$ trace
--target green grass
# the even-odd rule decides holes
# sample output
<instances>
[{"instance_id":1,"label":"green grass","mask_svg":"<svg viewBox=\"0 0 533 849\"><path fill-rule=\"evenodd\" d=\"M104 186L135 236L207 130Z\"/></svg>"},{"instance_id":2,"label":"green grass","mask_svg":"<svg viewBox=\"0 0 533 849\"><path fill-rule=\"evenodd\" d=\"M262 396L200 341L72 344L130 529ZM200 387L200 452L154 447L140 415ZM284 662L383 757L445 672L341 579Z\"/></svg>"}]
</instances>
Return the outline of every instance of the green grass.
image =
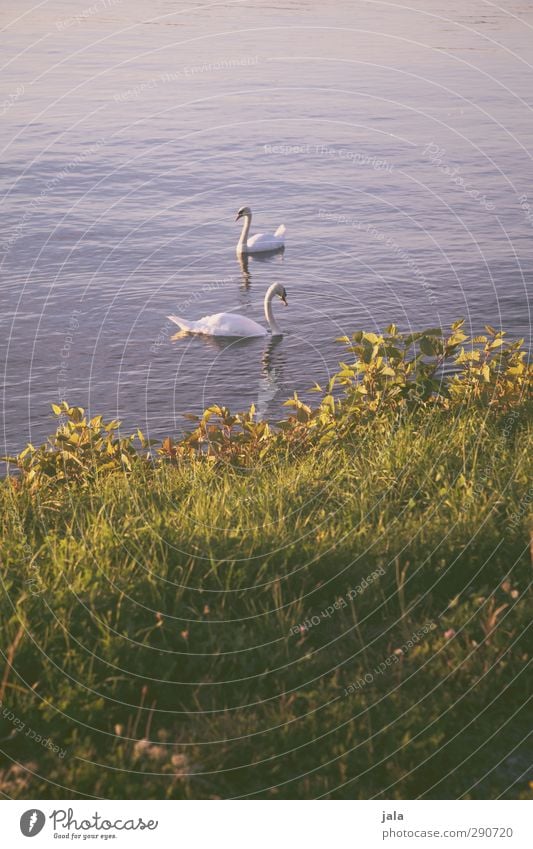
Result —
<instances>
[{"instance_id":1,"label":"green grass","mask_svg":"<svg viewBox=\"0 0 533 849\"><path fill-rule=\"evenodd\" d=\"M513 414L482 409L422 410L409 417L385 416L364 421L346 438L298 455L280 449L243 472L217 462L134 467L130 475L113 474L82 487L67 485L41 497L8 479L0 485L2 582L3 678L0 685L1 791L16 798L228 798L472 798L527 796L531 682L529 510L530 491L531 418L524 404ZM363 592L346 595L375 570L383 571ZM26 734L29 728L63 750L56 753Z\"/></svg>"}]
</instances>

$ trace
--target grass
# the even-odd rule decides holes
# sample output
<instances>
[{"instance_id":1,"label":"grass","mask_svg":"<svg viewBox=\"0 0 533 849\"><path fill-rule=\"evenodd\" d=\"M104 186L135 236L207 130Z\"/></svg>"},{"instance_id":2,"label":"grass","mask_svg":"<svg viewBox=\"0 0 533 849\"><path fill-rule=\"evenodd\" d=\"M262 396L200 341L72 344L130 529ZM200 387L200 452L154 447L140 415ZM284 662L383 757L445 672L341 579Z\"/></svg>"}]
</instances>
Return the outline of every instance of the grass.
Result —
<instances>
[{"instance_id":1,"label":"grass","mask_svg":"<svg viewBox=\"0 0 533 849\"><path fill-rule=\"evenodd\" d=\"M512 419L469 410L453 416L428 412L395 425L367 425L353 442L296 458L278 457L247 475L208 464L115 476L84 490L67 488L46 505L6 480L0 490L5 525L2 536L3 588L1 611L7 658L1 692L2 710L12 712L26 727L18 732L13 720L2 716L3 793L16 797L197 798L201 797L370 798L517 796L529 789L520 767L526 731L531 643L528 634L529 539L523 506L528 494L527 458L532 436L526 409ZM27 734L28 727L67 752L61 757ZM384 572L362 592L348 594L376 569Z\"/></svg>"},{"instance_id":2,"label":"grass","mask_svg":"<svg viewBox=\"0 0 533 849\"><path fill-rule=\"evenodd\" d=\"M304 449L288 436L271 436L273 450L254 447L254 461L236 465L231 438L220 455L184 461L159 463L129 462L124 443L116 443L126 470L39 478L21 461L22 474L0 482L3 667L0 676L1 793L13 798L481 798L530 796L531 609L530 504L531 409L524 401L511 404L392 405L359 417L338 436L326 421L326 436ZM34 457L49 467L59 448Z\"/></svg>"}]
</instances>

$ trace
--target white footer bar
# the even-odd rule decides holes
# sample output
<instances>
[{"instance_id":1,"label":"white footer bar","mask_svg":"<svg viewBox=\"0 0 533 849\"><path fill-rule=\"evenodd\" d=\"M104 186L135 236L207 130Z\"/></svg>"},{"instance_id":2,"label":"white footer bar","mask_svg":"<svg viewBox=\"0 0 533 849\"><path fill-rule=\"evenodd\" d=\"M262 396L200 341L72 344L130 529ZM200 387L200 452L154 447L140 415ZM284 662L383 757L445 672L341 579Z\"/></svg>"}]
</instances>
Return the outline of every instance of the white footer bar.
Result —
<instances>
[{"instance_id":1,"label":"white footer bar","mask_svg":"<svg viewBox=\"0 0 533 849\"><path fill-rule=\"evenodd\" d=\"M372 849L376 847L453 849L495 847L499 849L530 849L533 845L533 802L525 801L329 801L152 801L148 800L102 801L35 801L4 801L0 808L2 845L8 848L23 846L38 849L51 846L72 845L124 847L174 847L220 849L308 849L313 847L343 849Z\"/></svg>"}]
</instances>

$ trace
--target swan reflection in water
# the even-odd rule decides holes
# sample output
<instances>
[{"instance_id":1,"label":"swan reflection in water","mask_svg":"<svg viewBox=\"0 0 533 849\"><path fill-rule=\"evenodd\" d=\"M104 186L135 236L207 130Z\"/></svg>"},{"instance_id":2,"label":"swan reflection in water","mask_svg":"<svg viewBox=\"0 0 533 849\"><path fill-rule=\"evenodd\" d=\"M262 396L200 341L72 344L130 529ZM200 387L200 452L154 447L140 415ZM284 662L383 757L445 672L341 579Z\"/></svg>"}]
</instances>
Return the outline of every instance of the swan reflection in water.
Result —
<instances>
[{"instance_id":1,"label":"swan reflection in water","mask_svg":"<svg viewBox=\"0 0 533 849\"><path fill-rule=\"evenodd\" d=\"M263 350L261 361L261 374L259 378L257 394L257 400L255 404L257 422L268 418L275 400L285 388L284 383L285 357L283 347L277 350L283 340L282 336L269 336ZM208 345L218 353L230 348L242 348L252 346L257 346L260 337L236 338L203 335L193 336L183 330L170 337L174 340L188 338L191 342Z\"/></svg>"},{"instance_id":2,"label":"swan reflection in water","mask_svg":"<svg viewBox=\"0 0 533 849\"><path fill-rule=\"evenodd\" d=\"M252 275L249 271L249 258L247 254L241 254L237 255L238 261L241 269L242 279L242 287L245 291L249 289L251 284L252 279Z\"/></svg>"},{"instance_id":3,"label":"swan reflection in water","mask_svg":"<svg viewBox=\"0 0 533 849\"><path fill-rule=\"evenodd\" d=\"M246 291L250 288L252 280L252 275L249 269L250 261L254 263L269 263L282 262L285 248L283 247L275 250L253 255L245 254L237 254L237 259L240 266L242 278L242 288Z\"/></svg>"},{"instance_id":4,"label":"swan reflection in water","mask_svg":"<svg viewBox=\"0 0 533 849\"><path fill-rule=\"evenodd\" d=\"M284 372L285 360L283 349L276 351L282 340L281 336L271 337L265 347L262 359L262 365L261 376L259 380L258 391L256 406L256 417L259 422L268 418L268 414L272 403L280 393L284 386Z\"/></svg>"}]
</instances>

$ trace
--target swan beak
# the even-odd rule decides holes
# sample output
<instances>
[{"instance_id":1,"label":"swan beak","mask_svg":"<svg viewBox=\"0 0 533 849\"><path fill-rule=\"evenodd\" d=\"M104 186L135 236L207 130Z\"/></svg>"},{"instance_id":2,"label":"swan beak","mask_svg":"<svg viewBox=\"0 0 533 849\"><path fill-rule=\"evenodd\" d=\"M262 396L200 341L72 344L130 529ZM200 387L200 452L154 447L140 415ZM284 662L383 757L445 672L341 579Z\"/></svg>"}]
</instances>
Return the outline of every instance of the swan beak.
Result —
<instances>
[{"instance_id":1,"label":"swan beak","mask_svg":"<svg viewBox=\"0 0 533 849\"><path fill-rule=\"evenodd\" d=\"M236 217L235 221L237 221L242 217L241 214L238 214Z\"/></svg>"},{"instance_id":2,"label":"swan beak","mask_svg":"<svg viewBox=\"0 0 533 849\"><path fill-rule=\"evenodd\" d=\"M288 302L287 301L286 296L280 296L282 301L285 306L288 306Z\"/></svg>"}]
</instances>

